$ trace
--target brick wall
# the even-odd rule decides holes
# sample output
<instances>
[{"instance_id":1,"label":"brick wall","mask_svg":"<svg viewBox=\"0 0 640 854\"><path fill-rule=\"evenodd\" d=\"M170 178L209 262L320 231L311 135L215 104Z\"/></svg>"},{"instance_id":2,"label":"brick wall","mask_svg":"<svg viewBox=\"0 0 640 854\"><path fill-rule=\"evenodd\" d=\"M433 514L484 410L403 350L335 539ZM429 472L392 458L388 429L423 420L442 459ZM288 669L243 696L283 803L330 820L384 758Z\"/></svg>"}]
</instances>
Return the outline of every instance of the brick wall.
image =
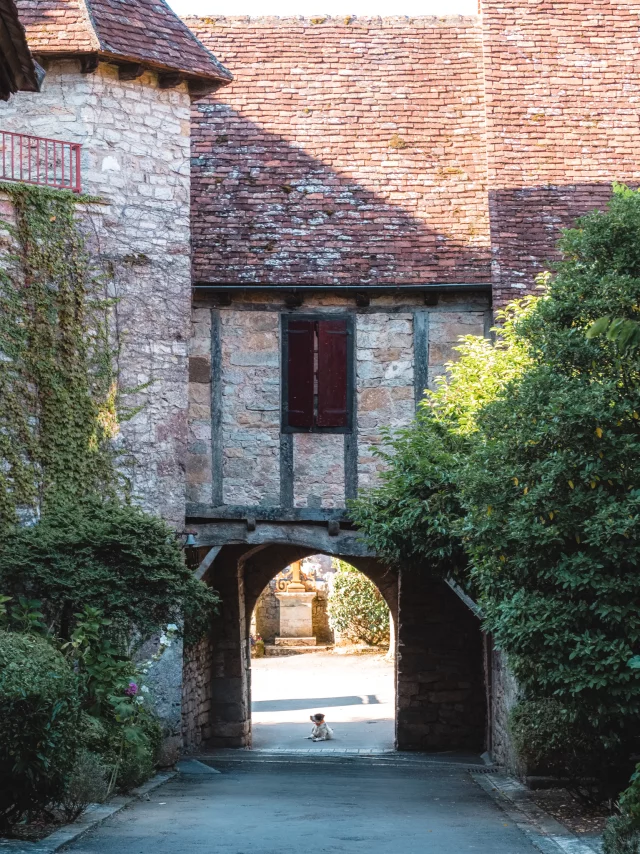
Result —
<instances>
[{"instance_id":1,"label":"brick wall","mask_svg":"<svg viewBox=\"0 0 640 854\"><path fill-rule=\"evenodd\" d=\"M234 82L219 93L194 105L192 154L194 278L213 282L346 284L369 283L477 282L489 280L488 224L480 25L477 18L430 18L404 18L189 18L186 22L223 63L233 70Z\"/></svg>"},{"instance_id":2,"label":"brick wall","mask_svg":"<svg viewBox=\"0 0 640 854\"><path fill-rule=\"evenodd\" d=\"M499 3L487 0L482 3L486 89L487 137L494 299L499 304L534 288L534 274L549 267L560 227L570 225L576 216L607 203L612 180L636 183L640 180L640 120L640 50L638 6L626 0L542 0L514 0Z\"/></svg>"}]
</instances>

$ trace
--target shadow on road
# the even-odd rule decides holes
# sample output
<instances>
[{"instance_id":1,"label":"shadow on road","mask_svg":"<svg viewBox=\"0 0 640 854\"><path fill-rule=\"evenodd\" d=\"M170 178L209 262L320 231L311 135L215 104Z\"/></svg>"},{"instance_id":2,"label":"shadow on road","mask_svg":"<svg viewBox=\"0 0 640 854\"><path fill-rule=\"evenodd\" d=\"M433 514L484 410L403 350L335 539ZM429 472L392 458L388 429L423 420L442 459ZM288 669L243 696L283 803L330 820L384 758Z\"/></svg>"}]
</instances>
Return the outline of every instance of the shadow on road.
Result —
<instances>
[{"instance_id":1,"label":"shadow on road","mask_svg":"<svg viewBox=\"0 0 640 854\"><path fill-rule=\"evenodd\" d=\"M375 694L367 694L369 695L349 696L326 698L311 698L289 699L256 701L252 702L252 712L271 712L304 710L313 707L337 707L357 705L375 705L381 702Z\"/></svg>"}]
</instances>

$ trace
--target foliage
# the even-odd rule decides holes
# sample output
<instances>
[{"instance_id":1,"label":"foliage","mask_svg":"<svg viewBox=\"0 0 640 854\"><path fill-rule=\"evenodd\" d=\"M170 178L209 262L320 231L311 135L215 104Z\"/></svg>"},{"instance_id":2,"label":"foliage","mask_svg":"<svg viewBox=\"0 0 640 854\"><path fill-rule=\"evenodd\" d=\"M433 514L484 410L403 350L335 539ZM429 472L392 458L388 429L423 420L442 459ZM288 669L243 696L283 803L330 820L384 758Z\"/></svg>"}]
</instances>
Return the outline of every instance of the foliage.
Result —
<instances>
[{"instance_id":1,"label":"foliage","mask_svg":"<svg viewBox=\"0 0 640 854\"><path fill-rule=\"evenodd\" d=\"M0 828L5 831L26 814L42 811L53 801L59 800L64 794L66 778L74 763L80 710L77 679L61 654L42 638L0 631Z\"/></svg>"},{"instance_id":2,"label":"foliage","mask_svg":"<svg viewBox=\"0 0 640 854\"><path fill-rule=\"evenodd\" d=\"M99 756L82 748L78 753L66 784L62 801L62 805L67 821L74 821L91 803L102 803L106 798L108 793L107 770Z\"/></svg>"},{"instance_id":3,"label":"foliage","mask_svg":"<svg viewBox=\"0 0 640 854\"><path fill-rule=\"evenodd\" d=\"M100 297L101 276L89 254L77 222L77 204L88 200L68 192L17 184L2 184L2 190L10 196L15 214L15 225L3 224L11 245L3 254L0 282L0 393L3 405L0 411L0 529L28 511L37 516L43 509L96 492L113 494L116 484L110 440L117 430L113 379L106 321L109 303Z\"/></svg>"},{"instance_id":4,"label":"foliage","mask_svg":"<svg viewBox=\"0 0 640 854\"><path fill-rule=\"evenodd\" d=\"M426 564L452 574L461 566L455 555L456 542L468 564L462 584L479 600L496 645L504 651L527 700L556 700L579 731L596 731L601 747L592 753L597 763L602 748L624 757L633 749L640 706L640 671L634 668L634 656L640 652L640 354L613 336L585 334L600 317L637 321L640 302L640 193L617 185L607 209L584 216L559 241L563 257L553 276L544 276L545 294L513 316L512 341L503 357L510 369L497 377L490 366L477 372L479 387L488 391L477 395L473 383L461 383L469 356L463 342L460 361L422 408L431 411L397 439L386 461L391 468L378 490L360 499L352 512L372 546L387 557L420 556ZM441 471L432 482L423 477L435 460L439 442ZM448 505L441 513L445 486ZM450 556L441 546L452 541Z\"/></svg>"},{"instance_id":5,"label":"foliage","mask_svg":"<svg viewBox=\"0 0 640 854\"><path fill-rule=\"evenodd\" d=\"M640 763L632 774L630 784L619 798L619 807L622 814L614 817L608 821L603 836L603 854L640 854Z\"/></svg>"},{"instance_id":6,"label":"foliage","mask_svg":"<svg viewBox=\"0 0 640 854\"><path fill-rule=\"evenodd\" d=\"M603 854L640 854L640 829L637 823L627 816L616 816L608 820L603 834L602 845Z\"/></svg>"},{"instance_id":7,"label":"foliage","mask_svg":"<svg viewBox=\"0 0 640 854\"><path fill-rule=\"evenodd\" d=\"M390 623L388 607L375 584L362 573L343 561L333 559L337 569L328 601L328 613L331 626L352 641L373 645L388 644Z\"/></svg>"},{"instance_id":8,"label":"foliage","mask_svg":"<svg viewBox=\"0 0 640 854\"><path fill-rule=\"evenodd\" d=\"M152 772L161 737L161 730L148 701L148 689L143 683L146 666L136 666L122 648L118 648L107 635L111 623L98 610L85 606L84 611L75 615L76 625L70 642L65 645L79 675L83 688L82 694L83 706L93 723L85 728L87 748L101 756L102 761L111 769L110 786L128 789L144 781Z\"/></svg>"},{"instance_id":9,"label":"foliage","mask_svg":"<svg viewBox=\"0 0 640 854\"><path fill-rule=\"evenodd\" d=\"M134 632L144 641L163 624L178 623L184 614L188 641L198 640L207 627L218 597L185 566L182 552L171 530L163 521L136 508L115 501L92 499L78 505L62 505L50 509L35 526L9 529L0 540L0 589L13 596L40 600L47 623L57 636L69 641L76 617L86 605L100 610L109 623L111 639L127 643Z\"/></svg>"},{"instance_id":10,"label":"foliage","mask_svg":"<svg viewBox=\"0 0 640 854\"><path fill-rule=\"evenodd\" d=\"M640 343L640 324L638 321L624 318L611 318L607 315L594 321L586 332L587 338L591 339L603 334L606 334L607 339L615 343L623 350L631 349L637 347Z\"/></svg>"},{"instance_id":11,"label":"foliage","mask_svg":"<svg viewBox=\"0 0 640 854\"><path fill-rule=\"evenodd\" d=\"M123 728L122 723L112 719L86 716L83 728L83 744L86 749L98 755L109 773L108 790L128 791L141 784L152 775L159 752L162 737L161 728L152 714L141 713L135 725L127 724L128 728Z\"/></svg>"},{"instance_id":12,"label":"foliage","mask_svg":"<svg viewBox=\"0 0 640 854\"><path fill-rule=\"evenodd\" d=\"M508 653L510 665L529 698L554 697L576 715L582 726L596 726L606 748L629 750L640 708L640 674L628 664L640 645L640 584L639 564L640 457L639 450L640 386L637 359L603 337L588 339L584 333L593 320L608 313L624 316L640 303L640 251L636 243L640 222L640 194L618 187L606 212L590 214L564 235L560 245L566 255L550 285L547 295L520 327L534 357L534 365L481 413L478 423L483 438L474 446L461 479L461 501L465 509L463 535L486 616L486 627L493 632L497 645Z\"/></svg>"},{"instance_id":13,"label":"foliage","mask_svg":"<svg viewBox=\"0 0 640 854\"><path fill-rule=\"evenodd\" d=\"M512 709L509 719L509 728L516 751L528 774L542 773L554 775L566 781L566 787L583 801L599 801L603 793L613 791L619 785L620 775L618 770L622 757L615 752L606 749L596 728L588 725L575 714L575 710L568 709L555 699L521 701Z\"/></svg>"},{"instance_id":14,"label":"foliage","mask_svg":"<svg viewBox=\"0 0 640 854\"><path fill-rule=\"evenodd\" d=\"M29 634L47 635L47 627L44 621L44 616L41 610L42 604L39 600L32 600L20 595L15 603L10 596L0 595L0 627L7 630Z\"/></svg>"},{"instance_id":15,"label":"foliage","mask_svg":"<svg viewBox=\"0 0 640 854\"><path fill-rule=\"evenodd\" d=\"M414 422L404 430L383 433L386 445L373 451L387 464L377 487L362 493L350 506L350 516L361 529L373 551L391 562L430 567L431 571L460 578L468 562L456 527L463 514L459 499L458 480L463 462L476 439L476 419L483 405L491 401L508 382L522 373L529 361L526 345L516 335L516 323L532 310L535 301L526 299L514 304L496 316L502 325L496 329L494 342L472 336L464 337L457 349L459 359L449 366L448 378L441 378L435 391L427 391Z\"/></svg>"}]
</instances>

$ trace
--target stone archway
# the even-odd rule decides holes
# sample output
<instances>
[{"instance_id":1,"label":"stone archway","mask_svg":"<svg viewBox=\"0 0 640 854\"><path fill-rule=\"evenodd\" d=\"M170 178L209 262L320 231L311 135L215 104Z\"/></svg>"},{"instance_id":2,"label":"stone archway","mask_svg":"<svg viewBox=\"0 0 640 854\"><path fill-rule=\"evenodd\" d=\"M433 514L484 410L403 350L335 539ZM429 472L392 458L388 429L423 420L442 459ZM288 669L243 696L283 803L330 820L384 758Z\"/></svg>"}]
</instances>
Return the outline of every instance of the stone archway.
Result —
<instances>
[{"instance_id":1,"label":"stone archway","mask_svg":"<svg viewBox=\"0 0 640 854\"><path fill-rule=\"evenodd\" d=\"M217 546L202 563L203 578L221 594L221 607L208 636L185 654L183 689L183 724L187 750L251 746L250 673L249 624L254 606L265 585L287 564L313 554L324 553L342 557L370 578L379 588L391 610L396 631L396 747L402 750L424 750L483 749L485 708L482 637L478 620L446 583L415 570L395 572L355 544L355 538L327 538L326 532L300 529L282 538L247 538L255 541Z\"/></svg>"}]
</instances>

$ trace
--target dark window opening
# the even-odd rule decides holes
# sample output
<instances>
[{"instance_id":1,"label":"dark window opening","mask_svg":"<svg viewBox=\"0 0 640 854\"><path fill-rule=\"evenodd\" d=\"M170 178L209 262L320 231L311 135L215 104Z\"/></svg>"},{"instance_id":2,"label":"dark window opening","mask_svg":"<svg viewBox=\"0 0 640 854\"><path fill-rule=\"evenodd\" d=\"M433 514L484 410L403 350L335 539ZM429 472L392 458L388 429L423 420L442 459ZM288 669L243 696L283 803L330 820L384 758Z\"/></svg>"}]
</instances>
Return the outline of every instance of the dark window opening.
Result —
<instances>
[{"instance_id":1,"label":"dark window opening","mask_svg":"<svg viewBox=\"0 0 640 854\"><path fill-rule=\"evenodd\" d=\"M283 319L283 429L290 432L307 431L348 432L351 428L351 393L353 385L352 346L352 327L350 318L322 318L287 316Z\"/></svg>"}]
</instances>

